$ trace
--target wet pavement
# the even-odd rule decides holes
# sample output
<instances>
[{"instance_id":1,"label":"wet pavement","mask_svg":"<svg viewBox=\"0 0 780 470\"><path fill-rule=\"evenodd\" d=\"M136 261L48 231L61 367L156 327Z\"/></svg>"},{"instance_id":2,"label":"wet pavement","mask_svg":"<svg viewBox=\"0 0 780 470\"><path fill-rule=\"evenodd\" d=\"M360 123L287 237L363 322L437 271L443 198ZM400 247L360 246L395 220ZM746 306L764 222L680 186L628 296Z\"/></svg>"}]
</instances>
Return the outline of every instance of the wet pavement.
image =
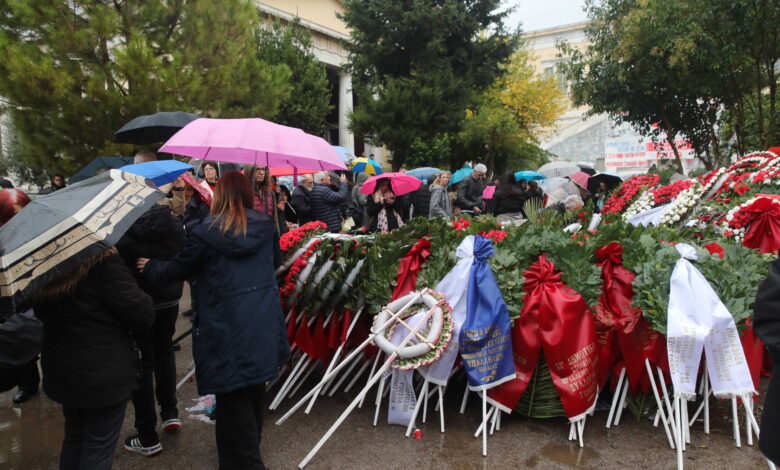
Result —
<instances>
[{"instance_id":1,"label":"wet pavement","mask_svg":"<svg viewBox=\"0 0 780 470\"><path fill-rule=\"evenodd\" d=\"M428 423L420 425L421 439L404 438L405 428L386 424L386 401L377 427L373 427L373 398L350 416L307 467L311 469L361 469L365 468L466 469L676 469L676 454L669 447L662 427L654 428L648 419L638 420L626 411L619 426L605 429L606 411L598 412L586 422L584 449L567 440L569 428L564 419L533 420L514 415L502 418L501 429L488 438L488 457L481 456L481 440L473 436L479 424L481 407L474 394L464 415L458 413L463 386L459 381L445 395L445 433L440 433L438 417L430 408ZM55 469L62 436L61 408L40 393L20 406L11 404L12 391L0 394L0 469L17 470ZM179 406L183 423L182 429L174 434L161 434L162 453L150 458L128 453L118 446L113 468L120 470L180 469L203 470L217 468L214 425L194 418L184 408L194 406L197 395L195 383L183 384L179 392ZM349 395L341 391L331 398L320 397L310 416L299 412L280 427L273 422L293 404L286 399L278 412L266 415L262 447L263 458L269 469L294 469L356 395L353 389ZM685 453L685 466L689 469L759 469L767 467L756 446L746 446L744 432L744 410L740 412L743 434L742 448L736 448L732 435L729 402L713 402L711 434L705 435L699 422L692 429L692 441ZM188 337L177 354L178 377L183 377L191 366L190 342ZM130 404L120 439L133 433L133 412ZM177 331L186 331L189 321L180 318ZM297 397L309 389L302 388Z\"/></svg>"}]
</instances>

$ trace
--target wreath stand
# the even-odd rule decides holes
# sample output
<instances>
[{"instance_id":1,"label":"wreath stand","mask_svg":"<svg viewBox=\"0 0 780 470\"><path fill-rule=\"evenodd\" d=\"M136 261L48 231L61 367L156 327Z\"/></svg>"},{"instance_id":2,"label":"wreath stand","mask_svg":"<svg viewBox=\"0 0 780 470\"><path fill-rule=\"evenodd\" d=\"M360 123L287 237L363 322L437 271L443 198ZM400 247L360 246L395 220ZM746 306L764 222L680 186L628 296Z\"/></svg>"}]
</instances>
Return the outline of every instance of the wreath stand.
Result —
<instances>
[{"instance_id":1,"label":"wreath stand","mask_svg":"<svg viewBox=\"0 0 780 470\"><path fill-rule=\"evenodd\" d=\"M362 402L368 392L384 375L397 360L403 361L431 352L430 337L425 337L426 341L407 346L413 338L421 336L419 332L433 316L432 325L443 324L445 312L449 313L450 309L445 300L438 300L431 295L431 291L426 290L421 292L414 292L389 304L377 317L369 337L328 373L303 397L284 415L275 423L280 426L305 403L318 394L323 386L331 380L365 348L370 342L374 342L382 349L392 350L388 357L376 372L372 374L368 382L357 396L300 463L298 468L304 468L339 427L358 404ZM418 324L411 328L409 332L398 345L392 345L386 336L386 328L405 323L402 316L412 305L423 303L429 308ZM380 388L380 398L382 393Z\"/></svg>"}]
</instances>

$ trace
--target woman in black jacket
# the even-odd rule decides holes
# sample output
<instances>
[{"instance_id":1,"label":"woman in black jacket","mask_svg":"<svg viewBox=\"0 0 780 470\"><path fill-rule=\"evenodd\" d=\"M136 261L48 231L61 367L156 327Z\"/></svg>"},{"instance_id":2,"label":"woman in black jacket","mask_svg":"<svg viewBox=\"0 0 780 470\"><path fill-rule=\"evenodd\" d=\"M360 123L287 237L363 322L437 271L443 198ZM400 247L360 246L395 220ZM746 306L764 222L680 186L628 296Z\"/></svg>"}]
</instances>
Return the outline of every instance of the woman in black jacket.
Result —
<instances>
[{"instance_id":1,"label":"woman in black jacket","mask_svg":"<svg viewBox=\"0 0 780 470\"><path fill-rule=\"evenodd\" d=\"M266 382L276 377L278 370L289 358L289 349L279 295L274 275L275 229L271 217L253 210L253 193L248 179L239 173L231 171L224 174L217 184L212 205L212 216L194 229L181 253L169 261L139 259L137 265L146 279L154 283L197 278L197 298L198 308L193 331L193 353L196 365L198 390L201 395L216 394L216 437L220 469L263 469L259 446L262 428L262 408Z\"/></svg>"},{"instance_id":2,"label":"woman in black jacket","mask_svg":"<svg viewBox=\"0 0 780 470\"><path fill-rule=\"evenodd\" d=\"M92 469L99 470L111 468L115 447L122 425L127 402L136 386L139 369L138 351L131 338L131 333L150 328L154 319L154 309L152 299L140 289L131 272L113 247L90 259L74 270L35 294L33 305L35 313L45 326L41 359L44 392L53 400L63 405L65 429L60 459L60 470Z\"/></svg>"},{"instance_id":3,"label":"woman in black jacket","mask_svg":"<svg viewBox=\"0 0 780 470\"><path fill-rule=\"evenodd\" d=\"M525 219L525 215L523 209L526 200L526 196L520 188L516 184L514 173L504 173L501 178L497 189L493 198L493 215L497 215L511 213L522 213Z\"/></svg>"},{"instance_id":4,"label":"woman in black jacket","mask_svg":"<svg viewBox=\"0 0 780 470\"><path fill-rule=\"evenodd\" d=\"M369 218L368 230L371 232L380 232L385 233L398 228L403 225L403 203L392 191L390 183L387 179L380 179L377 183L377 187L372 196L367 199L366 211Z\"/></svg>"}]
</instances>

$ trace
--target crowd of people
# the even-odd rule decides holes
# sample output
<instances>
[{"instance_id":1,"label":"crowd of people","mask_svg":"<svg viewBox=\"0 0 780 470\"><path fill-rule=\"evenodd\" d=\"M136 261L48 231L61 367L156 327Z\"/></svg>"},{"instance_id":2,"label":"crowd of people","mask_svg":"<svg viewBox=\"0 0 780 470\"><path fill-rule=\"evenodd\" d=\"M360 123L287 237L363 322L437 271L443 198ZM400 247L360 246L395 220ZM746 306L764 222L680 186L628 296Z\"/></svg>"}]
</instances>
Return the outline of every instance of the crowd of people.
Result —
<instances>
[{"instance_id":1,"label":"crowd of people","mask_svg":"<svg viewBox=\"0 0 780 470\"><path fill-rule=\"evenodd\" d=\"M30 304L19 309L6 298L0 300L0 324L13 315L24 314L41 321L43 334L40 358L44 392L62 406L65 432L60 457L60 469L109 469L120 434L128 401L133 405L135 430L123 439L124 449L149 457L164 449L158 430L175 433L181 426L176 395L176 364L173 340L185 280L192 295L193 349L199 393L216 395L216 439L220 469L264 469L259 447L262 431L262 405L266 382L273 379L290 354L274 271L281 262L278 238L292 227L316 220L324 222L331 233L349 230L388 232L401 226L412 217L452 217L462 213L522 213L525 200L543 196L535 183L516 182L510 173L501 177L492 200L483 200L486 169L481 163L460 185L450 185L451 172L442 171L410 194L395 194L389 179L380 177L371 195L361 191L368 177L363 173L318 173L304 176L292 191L262 166L224 167L214 162L203 162L198 176L187 173L162 190L167 196L135 221L116 246L89 259L36 292ZM0 363L3 391L19 386L12 401L22 403L38 392L40 379L37 359L10 367ZM0 190L0 224L5 224L31 200L19 189ZM156 160L154 152L144 151L135 154L135 164ZM65 178L56 174L47 193L65 188Z\"/></svg>"}]
</instances>

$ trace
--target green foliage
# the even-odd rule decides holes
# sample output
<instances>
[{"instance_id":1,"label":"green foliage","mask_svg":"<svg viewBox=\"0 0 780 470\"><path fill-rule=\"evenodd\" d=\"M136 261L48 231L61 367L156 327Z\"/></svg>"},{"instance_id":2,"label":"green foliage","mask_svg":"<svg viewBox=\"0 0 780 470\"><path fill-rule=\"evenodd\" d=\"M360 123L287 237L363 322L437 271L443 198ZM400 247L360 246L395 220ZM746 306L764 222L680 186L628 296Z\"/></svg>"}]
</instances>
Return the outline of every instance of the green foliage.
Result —
<instances>
[{"instance_id":1,"label":"green foliage","mask_svg":"<svg viewBox=\"0 0 780 470\"><path fill-rule=\"evenodd\" d=\"M452 163L452 158L456 141L453 137L445 133L428 140L424 140L418 137L411 144L410 150L405 162L405 166L412 168L424 166L436 167L442 169L454 169Z\"/></svg>"},{"instance_id":2,"label":"green foliage","mask_svg":"<svg viewBox=\"0 0 780 470\"><path fill-rule=\"evenodd\" d=\"M291 24L285 24L275 21L270 24L265 24L258 29L258 57L260 61L271 66L288 67L291 73L289 82L292 88L289 98L281 102L278 113L274 117L275 122L300 129L318 136L323 133L327 116L331 109L330 100L331 92L325 68L316 58L311 50L312 46L311 34L296 21Z\"/></svg>"},{"instance_id":3,"label":"green foliage","mask_svg":"<svg viewBox=\"0 0 780 470\"><path fill-rule=\"evenodd\" d=\"M10 158L14 165L41 171L71 173L96 156L130 152L130 146L112 144L112 134L129 120L139 115L161 111L184 110L210 117L273 117L290 93L290 71L286 66L265 64L257 57L255 33L258 26L257 10L250 0L226 0L217 3L205 0L151 1L139 2L120 1L106 2L91 0L77 3L60 0L19 0L0 3L0 87L0 95L5 97L19 142Z\"/></svg>"},{"instance_id":4,"label":"green foliage","mask_svg":"<svg viewBox=\"0 0 780 470\"><path fill-rule=\"evenodd\" d=\"M444 134L456 132L467 108L475 97L490 86L501 73L501 65L508 60L516 44L516 36L507 32L504 23L506 12L498 10L501 0L443 0L435 3L425 0L407 0L390 2L382 0L347 0L342 18L351 30L349 71L353 74L353 88L358 103L351 117L351 128L357 133L369 136L373 143L387 146L393 153L393 169L404 166L414 141L429 142Z\"/></svg>"}]
</instances>

